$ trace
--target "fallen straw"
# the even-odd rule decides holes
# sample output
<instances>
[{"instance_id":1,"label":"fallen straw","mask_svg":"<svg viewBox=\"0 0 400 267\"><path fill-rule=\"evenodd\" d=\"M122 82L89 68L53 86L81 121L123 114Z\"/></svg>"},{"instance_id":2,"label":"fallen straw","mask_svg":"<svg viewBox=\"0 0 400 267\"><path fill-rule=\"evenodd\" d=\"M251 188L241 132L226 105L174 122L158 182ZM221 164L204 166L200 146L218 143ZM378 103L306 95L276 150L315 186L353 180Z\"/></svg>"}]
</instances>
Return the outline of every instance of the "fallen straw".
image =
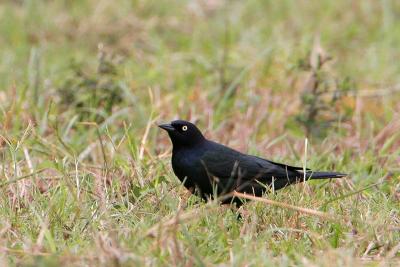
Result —
<instances>
[{"instance_id":1,"label":"fallen straw","mask_svg":"<svg viewBox=\"0 0 400 267\"><path fill-rule=\"evenodd\" d=\"M337 220L337 218L335 218L331 215L330 214L315 210L296 206L284 203L271 200L264 198L254 196L237 192L235 192L237 191L233 192L233 196L234 196L251 200L256 201L267 203L267 204L293 210L310 215L319 217L324 219L333 220Z\"/></svg>"}]
</instances>

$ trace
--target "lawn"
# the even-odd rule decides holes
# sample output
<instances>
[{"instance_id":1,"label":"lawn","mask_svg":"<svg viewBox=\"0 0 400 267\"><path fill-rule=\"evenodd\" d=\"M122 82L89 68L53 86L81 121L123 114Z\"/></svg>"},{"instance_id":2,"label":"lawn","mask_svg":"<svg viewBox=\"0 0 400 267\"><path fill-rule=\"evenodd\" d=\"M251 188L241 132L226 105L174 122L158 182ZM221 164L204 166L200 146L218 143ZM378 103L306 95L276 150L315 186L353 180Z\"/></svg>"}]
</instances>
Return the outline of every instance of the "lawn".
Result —
<instances>
[{"instance_id":1,"label":"lawn","mask_svg":"<svg viewBox=\"0 0 400 267\"><path fill-rule=\"evenodd\" d=\"M210 0L132 1L88 0L4 0L0 5L0 266L15 266L232 266L400 266L400 3L394 0L334 1ZM293 165L349 173L348 177L338 180L315 181L290 187L264 196L281 206L272 205L259 200L246 203L241 210L222 207L215 201L206 203L191 195L173 174L170 161L172 151L169 138L156 124L178 118L194 121L207 137L244 152ZM313 210L309 213L285 207L289 205Z\"/></svg>"}]
</instances>

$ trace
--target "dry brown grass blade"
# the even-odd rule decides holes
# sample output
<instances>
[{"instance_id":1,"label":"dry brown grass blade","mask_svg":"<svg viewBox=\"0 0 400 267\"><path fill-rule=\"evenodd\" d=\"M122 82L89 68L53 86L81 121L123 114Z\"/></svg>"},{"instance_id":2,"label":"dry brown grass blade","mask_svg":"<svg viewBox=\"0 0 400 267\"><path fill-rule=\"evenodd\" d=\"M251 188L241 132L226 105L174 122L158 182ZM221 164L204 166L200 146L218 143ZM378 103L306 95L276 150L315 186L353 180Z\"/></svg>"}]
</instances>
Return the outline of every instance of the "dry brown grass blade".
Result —
<instances>
[{"instance_id":1,"label":"dry brown grass blade","mask_svg":"<svg viewBox=\"0 0 400 267\"><path fill-rule=\"evenodd\" d=\"M332 220L336 222L337 218L335 218L331 215L330 214L315 210L296 206L285 203L275 201L263 198L250 195L241 193L235 191L234 193L233 191L233 196L234 196L251 200L256 201L262 202L270 205L293 210L306 214L319 217L326 220Z\"/></svg>"},{"instance_id":2,"label":"dry brown grass blade","mask_svg":"<svg viewBox=\"0 0 400 267\"><path fill-rule=\"evenodd\" d=\"M173 226L181 222L189 220L196 217L193 215L195 215L197 211L196 209L185 213L181 215L179 215L180 212L178 210L178 214L171 218L164 222L160 222L151 227L146 233L145 236L156 237L157 233L161 231L161 227L166 228Z\"/></svg>"},{"instance_id":3,"label":"dry brown grass blade","mask_svg":"<svg viewBox=\"0 0 400 267\"><path fill-rule=\"evenodd\" d=\"M52 255L50 254L52 253L41 252L37 252L26 250L22 250L5 247L3 246L4 247L0 247L0 252L3 253L14 254L26 256L27 255L44 256Z\"/></svg>"},{"instance_id":4,"label":"dry brown grass blade","mask_svg":"<svg viewBox=\"0 0 400 267\"><path fill-rule=\"evenodd\" d=\"M42 172L49 169L45 168L43 168L29 174L25 175L12 179L9 180L0 184L0 188L4 187L11 184L15 183L19 181L33 176Z\"/></svg>"},{"instance_id":5,"label":"dry brown grass blade","mask_svg":"<svg viewBox=\"0 0 400 267\"><path fill-rule=\"evenodd\" d=\"M173 217L169 219L164 222L161 221L153 226L146 232L145 237L149 236L154 238L155 237L156 237L158 232L162 231L161 227L164 229L174 226L185 221L188 221L192 219L199 218L199 209L194 209L186 212L182 214L180 210ZM206 205L206 211L214 210L219 208L221 207L215 206L210 203Z\"/></svg>"},{"instance_id":6,"label":"dry brown grass blade","mask_svg":"<svg viewBox=\"0 0 400 267\"><path fill-rule=\"evenodd\" d=\"M400 242L390 250L387 254L386 259L388 259L388 260L393 258L397 256L396 255L399 251L400 253Z\"/></svg>"}]
</instances>

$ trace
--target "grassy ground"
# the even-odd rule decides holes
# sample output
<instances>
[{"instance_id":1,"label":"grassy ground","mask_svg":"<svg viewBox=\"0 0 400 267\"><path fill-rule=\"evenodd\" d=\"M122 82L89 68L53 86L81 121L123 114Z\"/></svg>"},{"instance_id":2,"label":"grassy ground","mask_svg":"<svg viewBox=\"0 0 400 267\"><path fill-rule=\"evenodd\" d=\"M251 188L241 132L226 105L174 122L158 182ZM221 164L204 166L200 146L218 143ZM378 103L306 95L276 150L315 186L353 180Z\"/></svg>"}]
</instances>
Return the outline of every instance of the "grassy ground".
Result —
<instances>
[{"instance_id":1,"label":"grassy ground","mask_svg":"<svg viewBox=\"0 0 400 267\"><path fill-rule=\"evenodd\" d=\"M228 1L218 0L178 1L108 1L104 0L48 1L1 1L0 13L0 265L56 266L60 264L84 266L176 265L291 266L371 266L398 265L400 261L400 103L399 82L400 4L395 0L335 1ZM243 206L247 215L239 222L234 211L213 203L202 203L180 186L170 167L171 146L166 135L155 126L157 122L179 118L196 121L208 137L243 151L296 165L304 164L315 169L349 172L349 177L343 180L296 185L265 197L275 201L325 212L335 216L332 221L255 201Z\"/></svg>"}]
</instances>

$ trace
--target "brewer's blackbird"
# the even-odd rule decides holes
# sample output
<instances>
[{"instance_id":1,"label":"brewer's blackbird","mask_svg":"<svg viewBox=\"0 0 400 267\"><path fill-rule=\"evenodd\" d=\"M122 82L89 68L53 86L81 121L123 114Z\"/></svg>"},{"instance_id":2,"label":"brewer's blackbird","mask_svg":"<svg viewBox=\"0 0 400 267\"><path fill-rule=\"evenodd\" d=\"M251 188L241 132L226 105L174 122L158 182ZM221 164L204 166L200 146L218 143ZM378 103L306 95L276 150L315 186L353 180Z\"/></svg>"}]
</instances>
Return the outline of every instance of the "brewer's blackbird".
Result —
<instances>
[{"instance_id":1,"label":"brewer's blackbird","mask_svg":"<svg viewBox=\"0 0 400 267\"><path fill-rule=\"evenodd\" d=\"M206 139L198 128L193 124L187 121L181 120L175 120L170 123L158 125L159 127L167 131L172 142L173 147L172 156L172 167L175 174L188 190L196 194L206 200L217 196L228 195L234 191L250 194L257 196L262 196L267 190L278 190L292 184L306 180L315 179L319 179L340 178L346 176L346 174L335 172L314 172L308 169L304 172L303 167L295 167L271 161L252 155L247 155L220 144ZM234 201L238 206L242 204L241 200L231 197L224 197L221 201L224 205Z\"/></svg>"}]
</instances>

